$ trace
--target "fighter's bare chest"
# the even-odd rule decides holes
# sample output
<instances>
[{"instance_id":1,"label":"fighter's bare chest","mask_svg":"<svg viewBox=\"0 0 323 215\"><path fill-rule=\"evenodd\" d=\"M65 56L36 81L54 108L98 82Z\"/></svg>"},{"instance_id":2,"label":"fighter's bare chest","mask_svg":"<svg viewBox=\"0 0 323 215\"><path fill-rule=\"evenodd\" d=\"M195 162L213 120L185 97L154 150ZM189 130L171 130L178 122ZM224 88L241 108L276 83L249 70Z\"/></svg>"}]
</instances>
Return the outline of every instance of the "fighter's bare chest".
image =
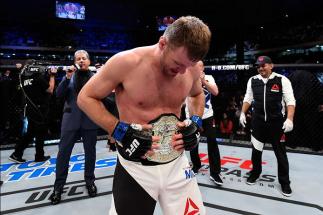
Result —
<instances>
[{"instance_id":1,"label":"fighter's bare chest","mask_svg":"<svg viewBox=\"0 0 323 215\"><path fill-rule=\"evenodd\" d=\"M185 99L189 92L188 86L184 82L178 81L174 81L169 83L167 82L162 83L157 81L152 80L148 81L146 81L133 83L126 88L127 93L132 101L133 102L140 106L151 106L155 105L162 106L169 106L181 104Z\"/></svg>"}]
</instances>

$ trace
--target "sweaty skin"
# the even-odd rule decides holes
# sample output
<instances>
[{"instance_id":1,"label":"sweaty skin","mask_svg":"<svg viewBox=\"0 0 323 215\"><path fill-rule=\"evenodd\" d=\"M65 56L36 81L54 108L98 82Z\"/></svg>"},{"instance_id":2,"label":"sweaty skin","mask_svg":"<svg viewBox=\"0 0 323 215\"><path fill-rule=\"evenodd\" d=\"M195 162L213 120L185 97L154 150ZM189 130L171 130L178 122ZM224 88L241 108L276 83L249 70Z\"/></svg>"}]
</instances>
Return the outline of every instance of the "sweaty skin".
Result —
<instances>
[{"instance_id":1,"label":"sweaty skin","mask_svg":"<svg viewBox=\"0 0 323 215\"><path fill-rule=\"evenodd\" d=\"M196 62L192 62L187 56L186 48L182 47L174 49L167 48L167 40L162 36L157 44L150 46L142 47L119 53L110 58L97 74L91 78L83 88L78 97L78 105L91 119L108 132L112 133L118 121L113 115L106 110L100 100L110 94L115 88L116 96L116 101L119 112L120 121L128 123L135 123L144 125L144 128L152 128L147 123L164 113L173 113L180 118L181 107L187 96L190 96L190 100L192 105L191 109L193 114L202 116L204 108L204 94L202 90L200 79L200 73L196 66ZM175 134L172 139L172 145L177 150L183 150L182 134ZM153 142L156 143L160 138L153 135ZM157 144L153 144L151 149L157 149ZM184 126L183 122L179 122L178 127ZM148 152L153 154L153 150Z\"/></svg>"}]
</instances>

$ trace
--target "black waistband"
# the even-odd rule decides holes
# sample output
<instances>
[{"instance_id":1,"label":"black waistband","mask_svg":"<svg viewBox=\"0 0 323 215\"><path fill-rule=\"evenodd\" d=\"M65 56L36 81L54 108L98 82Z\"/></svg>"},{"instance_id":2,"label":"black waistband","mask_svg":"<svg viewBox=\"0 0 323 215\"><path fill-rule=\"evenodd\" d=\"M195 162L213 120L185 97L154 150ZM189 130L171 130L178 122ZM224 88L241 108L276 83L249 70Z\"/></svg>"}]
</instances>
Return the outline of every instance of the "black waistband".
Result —
<instances>
[{"instance_id":1,"label":"black waistband","mask_svg":"<svg viewBox=\"0 0 323 215\"><path fill-rule=\"evenodd\" d=\"M161 163L159 162L150 161L146 159L143 159L141 162L142 165L147 166L153 166L165 164L169 163L177 159L179 156L169 161Z\"/></svg>"}]
</instances>

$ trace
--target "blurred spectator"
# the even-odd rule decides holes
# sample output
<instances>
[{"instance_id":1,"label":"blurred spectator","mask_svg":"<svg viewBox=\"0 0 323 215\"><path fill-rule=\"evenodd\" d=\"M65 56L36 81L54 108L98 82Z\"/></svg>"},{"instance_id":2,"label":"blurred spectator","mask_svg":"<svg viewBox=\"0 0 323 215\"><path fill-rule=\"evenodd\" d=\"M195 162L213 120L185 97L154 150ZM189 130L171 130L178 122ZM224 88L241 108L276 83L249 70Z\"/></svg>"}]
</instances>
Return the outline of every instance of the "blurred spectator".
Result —
<instances>
[{"instance_id":1,"label":"blurred spectator","mask_svg":"<svg viewBox=\"0 0 323 215\"><path fill-rule=\"evenodd\" d=\"M323 105L321 105L323 104L319 105L318 111L321 113L322 111L323 113Z\"/></svg>"},{"instance_id":2,"label":"blurred spectator","mask_svg":"<svg viewBox=\"0 0 323 215\"><path fill-rule=\"evenodd\" d=\"M163 19L163 24L167 26L173 23L175 20L172 16L165 16Z\"/></svg>"},{"instance_id":3,"label":"blurred spectator","mask_svg":"<svg viewBox=\"0 0 323 215\"><path fill-rule=\"evenodd\" d=\"M85 48L110 50L118 51L127 49L132 47L132 38L137 36L127 32L107 29L103 27L83 26L80 34L80 28L63 25L59 23L53 23L49 26L44 25L42 29L40 29L34 25L20 25L0 27L0 37L2 45L23 46L36 46L41 47L62 48L71 47L75 48L80 47ZM71 9L69 13L65 13L64 16L69 17L76 16ZM56 37L48 37L54 33ZM59 33L56 29L60 29Z\"/></svg>"},{"instance_id":4,"label":"blurred spectator","mask_svg":"<svg viewBox=\"0 0 323 215\"><path fill-rule=\"evenodd\" d=\"M7 136L8 136L10 127L10 109L9 102L10 104L10 99L12 96L14 89L13 81L10 74L12 72L8 69L2 74L0 74L0 96L1 100L0 111L0 143L4 143Z\"/></svg>"},{"instance_id":5,"label":"blurred spectator","mask_svg":"<svg viewBox=\"0 0 323 215\"><path fill-rule=\"evenodd\" d=\"M231 96L229 99L227 109L226 107L226 112L228 116L230 119L234 119L236 111L238 110L238 108L237 104L235 100L235 96Z\"/></svg>"},{"instance_id":6,"label":"blurred spectator","mask_svg":"<svg viewBox=\"0 0 323 215\"><path fill-rule=\"evenodd\" d=\"M233 130L233 122L229 119L228 118L227 114L225 113L223 113L223 117L221 121L220 122L220 130L221 134L227 137L228 137L232 134Z\"/></svg>"},{"instance_id":7,"label":"blurred spectator","mask_svg":"<svg viewBox=\"0 0 323 215\"><path fill-rule=\"evenodd\" d=\"M315 150L319 150L323 148L322 136L322 132L323 122L319 115L319 105L323 105L323 90L322 86L316 77L310 72L306 70L297 70L290 74L289 78L292 84L296 101L296 104L294 120L294 130L290 133L286 135L287 145L293 147L300 146L304 146L312 148Z\"/></svg>"}]
</instances>

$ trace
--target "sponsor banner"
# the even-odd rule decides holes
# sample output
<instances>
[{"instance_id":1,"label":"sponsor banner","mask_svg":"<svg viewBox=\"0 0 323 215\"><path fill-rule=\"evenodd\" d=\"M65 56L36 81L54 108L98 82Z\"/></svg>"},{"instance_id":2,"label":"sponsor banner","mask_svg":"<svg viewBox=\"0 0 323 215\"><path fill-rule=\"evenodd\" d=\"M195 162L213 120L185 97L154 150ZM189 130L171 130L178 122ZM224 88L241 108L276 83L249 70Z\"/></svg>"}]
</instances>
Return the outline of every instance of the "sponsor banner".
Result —
<instances>
[{"instance_id":1,"label":"sponsor banner","mask_svg":"<svg viewBox=\"0 0 323 215\"><path fill-rule=\"evenodd\" d=\"M1 213L6 214L14 212L23 211L29 209L37 208L51 205L50 200L50 196L53 191L53 186L41 186L43 187L31 188L33 189L19 190L15 191L1 194L1 202L6 203L1 205ZM70 182L65 185L63 190L62 201L66 202L89 198L87 190L84 181L76 181L74 182ZM108 176L100 178L96 179L96 184L99 188L98 196L111 194L113 176Z\"/></svg>"},{"instance_id":2,"label":"sponsor banner","mask_svg":"<svg viewBox=\"0 0 323 215\"><path fill-rule=\"evenodd\" d=\"M12 163L14 162L8 163L2 163L0 166L0 170L2 178L3 179L8 182L18 182L18 181L34 179L45 177L54 176L55 174L56 158L51 158L50 160L43 162L38 162L30 161L20 164ZM85 166L85 158L84 154L77 154L71 156L69 166L69 173L79 172L84 170ZM113 156L105 158L96 160L96 164L95 168L97 169L115 167L117 158Z\"/></svg>"},{"instance_id":3,"label":"sponsor banner","mask_svg":"<svg viewBox=\"0 0 323 215\"><path fill-rule=\"evenodd\" d=\"M231 70L249 70L251 67L251 65L250 65L244 64L246 65L218 65L208 66L206 67L211 68L212 71L216 71Z\"/></svg>"},{"instance_id":4,"label":"sponsor banner","mask_svg":"<svg viewBox=\"0 0 323 215\"><path fill-rule=\"evenodd\" d=\"M223 179L224 183L227 181L235 182L240 183L245 183L246 180L249 175L249 172L252 168L252 164L251 160L241 158L232 156L223 156L221 159L221 178ZM260 182L255 185L262 186L264 186L272 188L275 188L275 184L277 184L277 177L276 175L266 174L261 174L258 180ZM202 166L202 167L199 171L200 174L205 175L209 175L209 162L208 157L206 153L200 153L199 155L201 160ZM263 161L262 164L264 166L268 165L268 162Z\"/></svg>"}]
</instances>

